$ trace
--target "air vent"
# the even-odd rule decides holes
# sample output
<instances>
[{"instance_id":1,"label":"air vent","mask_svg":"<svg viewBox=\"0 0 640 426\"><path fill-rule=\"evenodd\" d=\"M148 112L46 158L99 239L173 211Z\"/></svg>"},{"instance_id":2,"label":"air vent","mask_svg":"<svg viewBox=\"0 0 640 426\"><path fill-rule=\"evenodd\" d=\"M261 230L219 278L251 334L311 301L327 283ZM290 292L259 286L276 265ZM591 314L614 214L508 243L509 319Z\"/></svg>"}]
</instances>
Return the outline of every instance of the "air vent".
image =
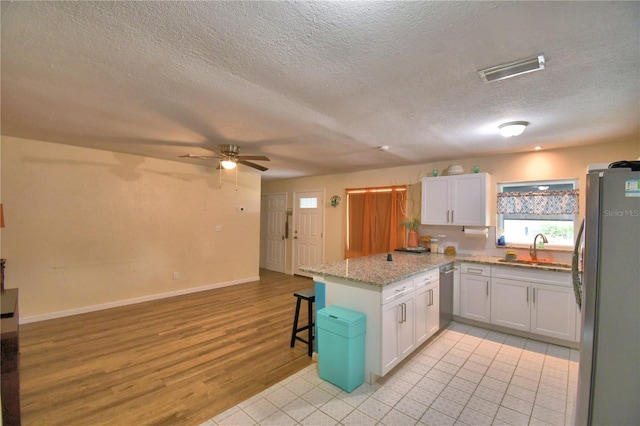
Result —
<instances>
[{"instance_id":1,"label":"air vent","mask_svg":"<svg viewBox=\"0 0 640 426\"><path fill-rule=\"evenodd\" d=\"M545 59L543 53L534 57L529 58L509 63L491 67L483 70L478 71L480 78L486 83L509 78L528 73L545 69Z\"/></svg>"}]
</instances>

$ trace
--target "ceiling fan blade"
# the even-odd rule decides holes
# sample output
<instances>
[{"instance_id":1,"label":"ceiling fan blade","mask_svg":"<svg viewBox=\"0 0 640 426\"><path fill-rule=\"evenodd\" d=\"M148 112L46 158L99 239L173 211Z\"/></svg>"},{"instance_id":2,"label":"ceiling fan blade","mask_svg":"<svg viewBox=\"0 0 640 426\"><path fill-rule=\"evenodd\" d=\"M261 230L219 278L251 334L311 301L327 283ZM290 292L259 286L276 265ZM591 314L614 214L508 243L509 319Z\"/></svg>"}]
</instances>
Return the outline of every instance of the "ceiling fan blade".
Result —
<instances>
[{"instance_id":1,"label":"ceiling fan blade","mask_svg":"<svg viewBox=\"0 0 640 426\"><path fill-rule=\"evenodd\" d=\"M211 151L216 155L220 157L225 157L225 155L223 155L219 149L210 148L205 146L202 146L200 147L209 151Z\"/></svg>"},{"instance_id":2,"label":"ceiling fan blade","mask_svg":"<svg viewBox=\"0 0 640 426\"><path fill-rule=\"evenodd\" d=\"M253 160L266 161L270 161L270 159L268 157L259 155L239 155L236 157L240 160Z\"/></svg>"},{"instance_id":3,"label":"ceiling fan blade","mask_svg":"<svg viewBox=\"0 0 640 426\"><path fill-rule=\"evenodd\" d=\"M195 158L207 160L208 159L217 159L221 157L213 156L201 155L191 154L187 154L185 155L181 155L177 157L184 158Z\"/></svg>"},{"instance_id":4,"label":"ceiling fan blade","mask_svg":"<svg viewBox=\"0 0 640 426\"><path fill-rule=\"evenodd\" d=\"M257 169L261 171L265 171L269 169L265 167L258 164L247 161L241 159L237 161L239 162L238 163L246 165L253 168Z\"/></svg>"}]
</instances>

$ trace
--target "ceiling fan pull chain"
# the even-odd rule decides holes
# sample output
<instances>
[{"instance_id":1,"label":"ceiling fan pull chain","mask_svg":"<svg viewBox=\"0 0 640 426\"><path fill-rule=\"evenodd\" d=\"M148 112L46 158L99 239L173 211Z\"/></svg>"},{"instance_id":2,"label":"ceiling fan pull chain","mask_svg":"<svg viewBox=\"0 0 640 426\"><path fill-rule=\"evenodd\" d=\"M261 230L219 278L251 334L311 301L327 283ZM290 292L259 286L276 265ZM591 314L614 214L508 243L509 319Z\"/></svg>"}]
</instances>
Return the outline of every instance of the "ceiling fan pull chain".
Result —
<instances>
[{"instance_id":1,"label":"ceiling fan pull chain","mask_svg":"<svg viewBox=\"0 0 640 426\"><path fill-rule=\"evenodd\" d=\"M236 186L235 187L235 191L238 191L238 167L236 167L235 170L235 182Z\"/></svg>"}]
</instances>

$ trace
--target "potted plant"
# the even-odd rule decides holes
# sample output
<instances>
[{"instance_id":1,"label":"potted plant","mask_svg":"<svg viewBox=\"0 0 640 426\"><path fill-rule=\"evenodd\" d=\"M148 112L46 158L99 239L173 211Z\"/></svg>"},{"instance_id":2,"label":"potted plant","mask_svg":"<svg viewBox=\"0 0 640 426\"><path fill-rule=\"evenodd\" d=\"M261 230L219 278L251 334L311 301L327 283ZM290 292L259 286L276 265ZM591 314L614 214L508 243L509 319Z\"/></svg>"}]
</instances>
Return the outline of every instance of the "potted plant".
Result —
<instances>
[{"instance_id":1,"label":"potted plant","mask_svg":"<svg viewBox=\"0 0 640 426\"><path fill-rule=\"evenodd\" d=\"M415 199L420 196L421 187L420 180L420 174L418 172L417 183L413 184L408 184L406 192L401 196L400 205L401 212L406 220L400 223L403 226L408 229L407 248L416 248L420 246L419 239L418 230L421 225L419 207L419 200L417 203Z\"/></svg>"},{"instance_id":2,"label":"potted plant","mask_svg":"<svg viewBox=\"0 0 640 426\"><path fill-rule=\"evenodd\" d=\"M417 231L420 225L421 225L420 220L416 218L414 218L401 222L401 225L407 228L409 232L408 231L408 236L407 247L414 248L419 246L419 236Z\"/></svg>"}]
</instances>

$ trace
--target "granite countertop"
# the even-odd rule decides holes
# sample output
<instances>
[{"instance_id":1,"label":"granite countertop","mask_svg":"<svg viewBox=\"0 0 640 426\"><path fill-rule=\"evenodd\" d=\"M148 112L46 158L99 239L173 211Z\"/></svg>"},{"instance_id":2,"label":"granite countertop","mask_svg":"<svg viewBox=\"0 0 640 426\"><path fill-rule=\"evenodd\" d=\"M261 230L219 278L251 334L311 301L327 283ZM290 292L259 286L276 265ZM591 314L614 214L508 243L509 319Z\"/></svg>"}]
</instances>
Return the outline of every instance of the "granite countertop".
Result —
<instances>
[{"instance_id":1,"label":"granite countertop","mask_svg":"<svg viewBox=\"0 0 640 426\"><path fill-rule=\"evenodd\" d=\"M461 262L475 263L488 264L498 266L504 266L524 268L538 270L547 270L563 272L571 272L571 264L562 262L547 262L543 260L535 264L527 263L518 263L518 261L504 261L504 257L486 256L459 256L456 257L456 261Z\"/></svg>"},{"instance_id":2,"label":"granite countertop","mask_svg":"<svg viewBox=\"0 0 640 426\"><path fill-rule=\"evenodd\" d=\"M387 261L387 253L373 255L301 268L303 271L327 278L334 278L345 279L359 283L380 287L393 283L431 269L456 261L456 256L441 254L392 252L393 260Z\"/></svg>"},{"instance_id":3,"label":"granite countertop","mask_svg":"<svg viewBox=\"0 0 640 426\"><path fill-rule=\"evenodd\" d=\"M316 265L300 268L304 271L327 278L337 278L378 287L382 287L431 269L453 262L466 262L532 269L566 272L571 272L571 266L567 263L545 263L531 264L512 262L504 262L504 258L492 256L479 256L447 255L442 254L399 252L392 252L393 261L388 261L386 253Z\"/></svg>"}]
</instances>

